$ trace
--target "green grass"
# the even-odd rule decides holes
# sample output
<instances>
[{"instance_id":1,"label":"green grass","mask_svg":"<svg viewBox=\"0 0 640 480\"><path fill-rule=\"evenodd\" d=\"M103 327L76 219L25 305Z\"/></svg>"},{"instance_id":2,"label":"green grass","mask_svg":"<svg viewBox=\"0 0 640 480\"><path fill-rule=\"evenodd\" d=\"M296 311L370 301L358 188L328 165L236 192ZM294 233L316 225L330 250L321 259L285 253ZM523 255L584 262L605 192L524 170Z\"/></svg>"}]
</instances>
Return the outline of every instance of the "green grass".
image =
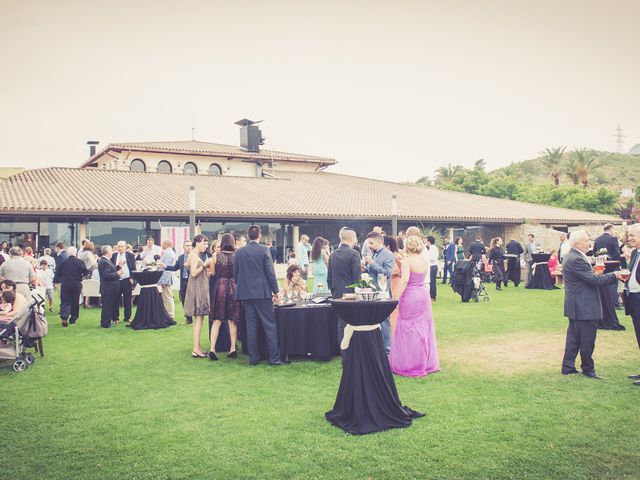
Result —
<instances>
[{"instance_id":1,"label":"green grass","mask_svg":"<svg viewBox=\"0 0 640 480\"><path fill-rule=\"evenodd\" d=\"M5 456L0 465L0 479L153 479L204 478L306 479L513 478L640 478L640 388L632 386L626 375L640 371L640 359L629 318L622 319L629 331L599 333L595 361L603 382L559 374L560 358L536 360L515 348L512 361L524 368L512 373L468 345L483 346L498 342L501 349L515 338L529 339L533 345L551 338L560 342L567 323L562 317L562 291L525 291L522 287L492 294L491 302L465 305L444 286L434 307L442 371L422 379L395 378L403 403L428 414L408 428L359 437L346 434L326 422L323 414L333 406L341 373L339 359L326 363L299 360L286 367L249 367L245 355L232 362L224 356L219 362L191 359L191 328L183 325L160 331L135 332L123 327L99 330L99 310L82 310L79 324L65 329L50 315L50 334L45 340L46 355L24 373L13 373L6 362L0 365L0 401L5 408L0 422Z\"/></svg>"}]
</instances>

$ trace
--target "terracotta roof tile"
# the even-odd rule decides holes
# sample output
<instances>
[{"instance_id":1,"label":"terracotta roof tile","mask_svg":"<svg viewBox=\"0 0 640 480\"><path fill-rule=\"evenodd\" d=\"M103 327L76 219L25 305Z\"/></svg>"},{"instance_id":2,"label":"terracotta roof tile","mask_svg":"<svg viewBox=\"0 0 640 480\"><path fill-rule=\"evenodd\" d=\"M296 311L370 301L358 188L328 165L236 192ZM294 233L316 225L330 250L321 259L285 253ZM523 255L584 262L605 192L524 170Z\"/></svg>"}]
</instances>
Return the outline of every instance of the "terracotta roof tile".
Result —
<instances>
[{"instance_id":1,"label":"terracotta roof tile","mask_svg":"<svg viewBox=\"0 0 640 480\"><path fill-rule=\"evenodd\" d=\"M0 183L0 214L49 214L172 217L188 215L188 190L191 185L196 187L198 215L212 217L289 218L323 218L388 219L391 214L391 195L397 195L399 220L477 223L591 223L620 222L619 217L434 189L324 172L310 173L278 172L279 178L265 178L170 174L93 169L54 168L26 170Z\"/></svg>"},{"instance_id":2,"label":"terracotta roof tile","mask_svg":"<svg viewBox=\"0 0 640 480\"><path fill-rule=\"evenodd\" d=\"M82 167L92 164L108 150L127 150L153 152L187 153L216 156L227 156L237 158L241 158L270 161L271 160L304 162L309 163L321 163L327 165L332 165L336 163L335 159L324 157L299 154L267 150L262 150L259 152L248 152L239 147L207 142L195 141L177 141L175 142L145 142L123 143L112 143L98 152L88 160L83 163Z\"/></svg>"}]
</instances>

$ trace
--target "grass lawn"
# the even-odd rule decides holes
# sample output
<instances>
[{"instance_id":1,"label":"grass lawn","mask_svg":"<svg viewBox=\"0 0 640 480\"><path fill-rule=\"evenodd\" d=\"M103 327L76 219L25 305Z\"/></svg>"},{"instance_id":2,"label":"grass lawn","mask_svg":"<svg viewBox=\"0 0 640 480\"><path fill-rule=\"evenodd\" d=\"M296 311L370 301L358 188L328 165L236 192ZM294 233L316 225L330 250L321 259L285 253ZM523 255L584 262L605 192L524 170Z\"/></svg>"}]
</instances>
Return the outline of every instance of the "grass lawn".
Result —
<instances>
[{"instance_id":1,"label":"grass lawn","mask_svg":"<svg viewBox=\"0 0 640 480\"><path fill-rule=\"evenodd\" d=\"M640 478L640 390L625 376L640 372L640 357L630 320L622 317L626 332L598 332L595 360L603 381L559 374L566 322L562 315L562 290L547 292L510 288L498 293L490 286L491 302L463 304L448 288L439 284L439 297L434 306L442 371L422 379L395 377L402 403L428 414L408 428L364 436L351 436L330 425L323 416L333 406L341 373L339 359L327 363L299 360L286 367L249 367L247 357L216 362L191 358L191 327L182 324L165 330L135 332L122 326L107 330L99 329L99 309L82 310L79 324L63 329L54 315L50 315L50 332L44 343L46 355L24 373L14 373L7 362L0 364L0 400L5 410L0 423L5 454L0 466L0 479L201 479L281 479L540 478Z\"/></svg>"}]
</instances>

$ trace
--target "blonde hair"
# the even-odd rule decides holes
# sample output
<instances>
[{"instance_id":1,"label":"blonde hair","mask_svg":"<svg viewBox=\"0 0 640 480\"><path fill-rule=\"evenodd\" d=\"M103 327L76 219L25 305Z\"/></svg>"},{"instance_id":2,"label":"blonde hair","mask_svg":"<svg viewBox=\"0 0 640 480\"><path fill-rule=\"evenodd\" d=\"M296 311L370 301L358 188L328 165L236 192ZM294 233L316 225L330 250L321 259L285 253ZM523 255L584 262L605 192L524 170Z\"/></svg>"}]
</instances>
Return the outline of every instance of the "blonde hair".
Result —
<instances>
[{"instance_id":1,"label":"blonde hair","mask_svg":"<svg viewBox=\"0 0 640 480\"><path fill-rule=\"evenodd\" d=\"M415 254L420 254L425 247L423 242L421 238L415 235L410 235L405 241L405 250L410 253Z\"/></svg>"}]
</instances>

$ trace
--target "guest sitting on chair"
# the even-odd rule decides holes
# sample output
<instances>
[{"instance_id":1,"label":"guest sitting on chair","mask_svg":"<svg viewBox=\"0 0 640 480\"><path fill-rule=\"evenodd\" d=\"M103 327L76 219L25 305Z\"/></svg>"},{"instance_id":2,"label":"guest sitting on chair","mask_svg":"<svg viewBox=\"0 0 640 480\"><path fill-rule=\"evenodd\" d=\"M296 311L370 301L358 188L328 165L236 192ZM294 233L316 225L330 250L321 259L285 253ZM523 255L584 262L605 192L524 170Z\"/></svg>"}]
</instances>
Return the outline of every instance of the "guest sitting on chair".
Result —
<instances>
[{"instance_id":1,"label":"guest sitting on chair","mask_svg":"<svg viewBox=\"0 0 640 480\"><path fill-rule=\"evenodd\" d=\"M293 294L297 295L301 293L307 291L306 283L302 277L302 273L301 268L297 265L290 265L287 269L286 277L284 283L283 290L285 295L289 296Z\"/></svg>"}]
</instances>

